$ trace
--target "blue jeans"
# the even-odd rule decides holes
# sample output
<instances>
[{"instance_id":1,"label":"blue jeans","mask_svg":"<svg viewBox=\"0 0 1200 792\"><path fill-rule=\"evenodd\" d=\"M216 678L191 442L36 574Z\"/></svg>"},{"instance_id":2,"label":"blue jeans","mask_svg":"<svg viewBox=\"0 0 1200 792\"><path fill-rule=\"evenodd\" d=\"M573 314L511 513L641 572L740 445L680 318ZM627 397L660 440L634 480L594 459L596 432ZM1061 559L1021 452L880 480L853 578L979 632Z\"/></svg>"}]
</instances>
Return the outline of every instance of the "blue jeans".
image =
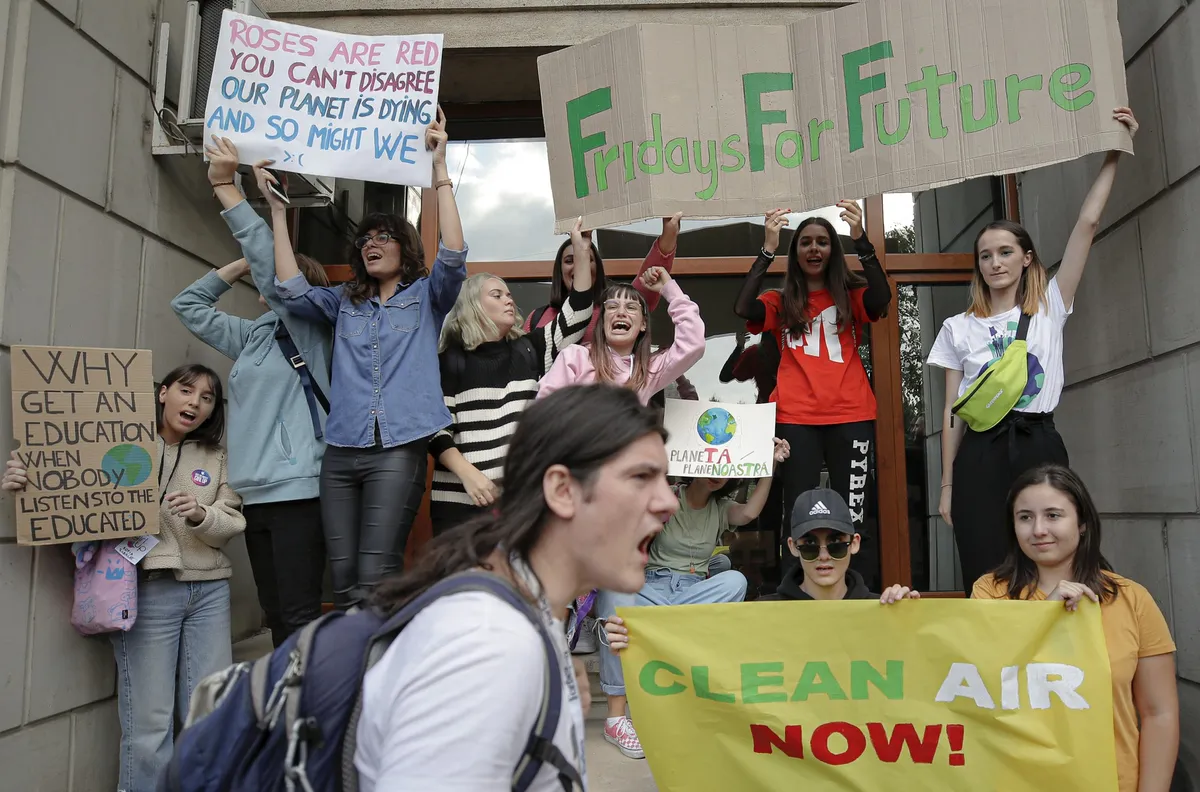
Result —
<instances>
[{"instance_id":1,"label":"blue jeans","mask_svg":"<svg viewBox=\"0 0 1200 792\"><path fill-rule=\"evenodd\" d=\"M708 578L695 574L679 573L660 568L646 568L645 573L645 584L638 594L625 594L600 590L594 608L596 618L601 622L613 615L618 607L710 604L742 602L748 585L745 576L736 570L725 571ZM603 691L610 696L625 696L625 683L620 658L603 647L600 653L600 678Z\"/></svg>"},{"instance_id":2,"label":"blue jeans","mask_svg":"<svg viewBox=\"0 0 1200 792\"><path fill-rule=\"evenodd\" d=\"M124 792L155 792L159 774L172 756L175 712L185 718L191 695L200 680L232 664L231 640L230 591L228 581L178 582L168 571L167 576L139 582L137 619L131 631L110 633L118 671L118 704L121 727L119 791Z\"/></svg>"}]
</instances>

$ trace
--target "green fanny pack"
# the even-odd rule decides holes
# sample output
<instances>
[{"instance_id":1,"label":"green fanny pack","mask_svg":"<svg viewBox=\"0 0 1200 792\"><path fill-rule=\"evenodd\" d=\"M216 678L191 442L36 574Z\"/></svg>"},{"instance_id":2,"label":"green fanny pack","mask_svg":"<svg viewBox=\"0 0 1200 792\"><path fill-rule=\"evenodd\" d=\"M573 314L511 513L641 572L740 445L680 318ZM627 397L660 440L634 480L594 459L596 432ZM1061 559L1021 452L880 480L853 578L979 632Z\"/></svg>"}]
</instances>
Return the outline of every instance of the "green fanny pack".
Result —
<instances>
[{"instance_id":1,"label":"green fanny pack","mask_svg":"<svg viewBox=\"0 0 1200 792\"><path fill-rule=\"evenodd\" d=\"M1021 397L1027 384L1028 374L1026 337L1031 317L1022 313L1019 320L1016 338L1006 349L1002 357L987 369L952 406L952 413L965 421L970 429L977 432L987 431L997 425L1015 406Z\"/></svg>"}]
</instances>

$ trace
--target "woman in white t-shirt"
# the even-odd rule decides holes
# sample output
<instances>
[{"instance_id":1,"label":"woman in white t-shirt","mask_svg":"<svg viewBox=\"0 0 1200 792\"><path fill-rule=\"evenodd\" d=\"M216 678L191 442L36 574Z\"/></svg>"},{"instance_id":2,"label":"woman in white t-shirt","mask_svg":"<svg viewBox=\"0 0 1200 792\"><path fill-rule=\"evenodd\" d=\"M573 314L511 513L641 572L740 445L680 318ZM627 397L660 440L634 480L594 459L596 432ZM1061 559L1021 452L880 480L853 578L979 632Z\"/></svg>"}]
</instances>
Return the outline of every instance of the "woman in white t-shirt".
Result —
<instances>
[{"instance_id":1,"label":"woman in white t-shirt","mask_svg":"<svg viewBox=\"0 0 1200 792\"><path fill-rule=\"evenodd\" d=\"M610 385L569 387L533 404L522 415L510 442L501 497L486 513L435 538L412 571L381 582L373 603L389 615L440 580L466 570L487 570L514 587L540 615L540 624L493 594L473 591L448 595L434 601L414 617L365 676L355 758L361 792L509 792L514 789L544 792L586 789L583 706L587 699L568 649L562 620L568 605L581 590L604 589L633 594L643 587L648 548L679 505L666 480L667 458L659 412L641 404L635 391ZM529 738L540 716L548 675L544 633L552 640L561 677L560 703L555 734L529 786L516 782L519 775L528 781ZM566 770L547 761L552 754Z\"/></svg>"},{"instance_id":2,"label":"woman in white t-shirt","mask_svg":"<svg viewBox=\"0 0 1200 792\"><path fill-rule=\"evenodd\" d=\"M989 223L975 240L975 270L971 286L971 304L966 312L946 319L929 354L928 364L945 369L946 397L942 437L942 480L939 513L954 528L965 592L969 595L975 581L1004 560L1007 548L1005 501L1010 486L1022 472L1045 463L1069 464L1066 449L1052 419L1063 388L1063 329L1072 309L1075 296L1100 219L1111 192L1120 152L1110 151L1083 205L1055 276L1051 279L1037 254L1029 233L1020 225L1006 220ZM1027 334L1028 382L1014 409L994 429L975 433L950 411L953 405L990 365L998 361L1015 337L1021 313L1031 317ZM1134 135L1139 125L1128 107L1117 107L1112 115Z\"/></svg>"}]
</instances>

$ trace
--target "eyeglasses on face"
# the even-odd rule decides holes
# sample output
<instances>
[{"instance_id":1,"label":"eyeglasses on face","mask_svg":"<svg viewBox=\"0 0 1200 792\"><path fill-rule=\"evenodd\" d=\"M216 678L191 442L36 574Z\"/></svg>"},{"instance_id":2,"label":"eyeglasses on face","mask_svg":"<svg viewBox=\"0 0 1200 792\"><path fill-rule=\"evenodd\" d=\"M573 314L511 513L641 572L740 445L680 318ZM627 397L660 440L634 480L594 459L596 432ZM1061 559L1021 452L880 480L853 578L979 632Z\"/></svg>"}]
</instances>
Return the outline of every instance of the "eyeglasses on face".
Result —
<instances>
[{"instance_id":1,"label":"eyeglasses on face","mask_svg":"<svg viewBox=\"0 0 1200 792\"><path fill-rule=\"evenodd\" d=\"M355 247L361 249L367 246L368 244L373 243L381 247L385 246L394 238L391 234L384 232L373 236L367 235L361 236L354 240Z\"/></svg>"},{"instance_id":2,"label":"eyeglasses on face","mask_svg":"<svg viewBox=\"0 0 1200 792\"><path fill-rule=\"evenodd\" d=\"M622 309L629 313L641 313L641 306L639 302L633 301L623 302L615 300L609 300L604 303L604 310L607 312L616 312Z\"/></svg>"},{"instance_id":3,"label":"eyeglasses on face","mask_svg":"<svg viewBox=\"0 0 1200 792\"><path fill-rule=\"evenodd\" d=\"M824 546L830 557L835 560L841 560L847 557L851 541L832 541L822 545L815 543L796 543L797 549L802 560L811 562L818 559L821 547Z\"/></svg>"}]
</instances>

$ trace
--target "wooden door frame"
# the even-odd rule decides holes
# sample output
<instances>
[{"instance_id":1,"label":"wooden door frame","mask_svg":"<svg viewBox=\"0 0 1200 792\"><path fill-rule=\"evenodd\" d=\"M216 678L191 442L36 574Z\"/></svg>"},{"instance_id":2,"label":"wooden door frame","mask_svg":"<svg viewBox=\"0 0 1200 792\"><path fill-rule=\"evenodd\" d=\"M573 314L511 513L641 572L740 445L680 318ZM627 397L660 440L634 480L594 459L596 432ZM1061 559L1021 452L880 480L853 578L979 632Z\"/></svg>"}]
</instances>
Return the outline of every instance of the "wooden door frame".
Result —
<instances>
[{"instance_id":1,"label":"wooden door frame","mask_svg":"<svg viewBox=\"0 0 1200 792\"><path fill-rule=\"evenodd\" d=\"M874 324L871 335L872 369L877 402L876 437L876 478L881 572L884 585L912 583L900 350L899 310L890 310L888 316ZM886 219L882 194L865 199L864 224L895 294L899 285L969 282L975 264L971 253L887 254L885 243ZM744 276L754 257L690 257L676 259L672 271L676 276ZM552 270L553 261L512 261L504 262L468 262L468 273L490 272L508 280L547 280ZM423 189L420 228L427 266L433 267L439 238L436 189ZM429 485L407 546L407 561L410 565L421 546L432 537L429 513ZM1019 208L1016 176L1004 176L1004 217L1019 222ZM605 261L606 274L616 277L634 277L643 262L638 259L609 259ZM344 264L326 267L333 282L350 280L349 267ZM786 259L779 257L768 271L779 274L786 272ZM856 256L847 256L852 268L861 269Z\"/></svg>"}]
</instances>

